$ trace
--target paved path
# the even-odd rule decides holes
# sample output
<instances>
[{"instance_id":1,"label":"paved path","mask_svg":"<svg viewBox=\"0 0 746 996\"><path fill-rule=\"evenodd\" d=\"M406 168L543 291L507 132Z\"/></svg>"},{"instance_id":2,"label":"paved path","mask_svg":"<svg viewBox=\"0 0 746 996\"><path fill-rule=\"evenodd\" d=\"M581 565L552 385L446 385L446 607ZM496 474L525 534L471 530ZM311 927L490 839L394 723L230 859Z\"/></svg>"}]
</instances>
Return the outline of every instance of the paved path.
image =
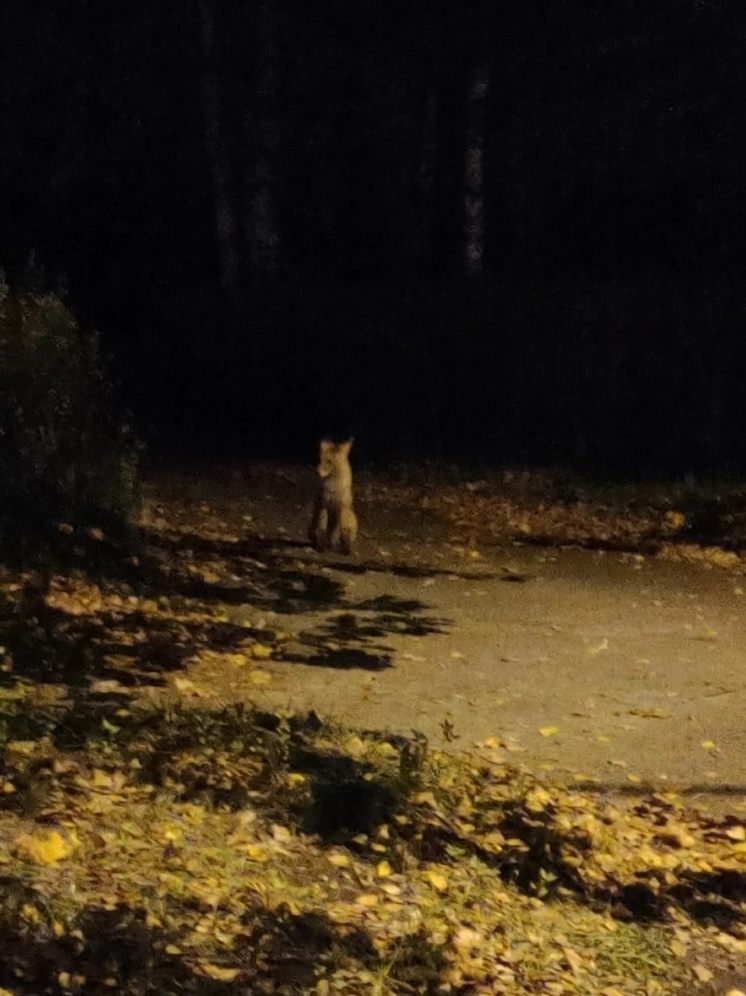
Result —
<instances>
[{"instance_id":1,"label":"paved path","mask_svg":"<svg viewBox=\"0 0 746 996\"><path fill-rule=\"evenodd\" d=\"M298 546L287 548L288 559L314 576L341 584L338 598L322 607L298 593L302 610L285 614L273 622L298 634L288 645L287 660L270 664L273 680L258 696L266 705L318 710L359 726L408 733L417 728L435 742L467 746L492 736L514 761L557 772L593 776L603 784L635 786L637 778L655 785L746 795L746 594L746 580L720 569L610 553L511 546L482 549L479 561L453 553L439 527L416 516L362 503L363 530L358 560L315 554ZM283 523L290 536L302 535L305 506L265 495L252 504L256 524L270 535Z\"/></svg>"}]
</instances>

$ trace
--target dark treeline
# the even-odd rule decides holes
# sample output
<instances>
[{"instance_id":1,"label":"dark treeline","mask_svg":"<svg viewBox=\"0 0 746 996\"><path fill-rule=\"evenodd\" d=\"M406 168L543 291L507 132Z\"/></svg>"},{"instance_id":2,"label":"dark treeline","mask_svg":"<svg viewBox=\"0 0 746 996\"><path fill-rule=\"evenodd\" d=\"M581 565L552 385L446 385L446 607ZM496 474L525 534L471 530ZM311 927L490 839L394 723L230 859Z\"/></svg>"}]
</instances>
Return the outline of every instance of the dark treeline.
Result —
<instances>
[{"instance_id":1,"label":"dark treeline","mask_svg":"<svg viewBox=\"0 0 746 996\"><path fill-rule=\"evenodd\" d=\"M354 432L368 454L568 463L616 469L694 470L744 466L746 295L740 274L746 257L744 159L746 148L746 11L736 17L726 2L686 0L496 4L433 0L307 3L301 0L150 2L7 0L0 9L0 263L18 278L32 249L83 321L99 327L134 406L163 438L248 452L311 453L317 434Z\"/></svg>"}]
</instances>

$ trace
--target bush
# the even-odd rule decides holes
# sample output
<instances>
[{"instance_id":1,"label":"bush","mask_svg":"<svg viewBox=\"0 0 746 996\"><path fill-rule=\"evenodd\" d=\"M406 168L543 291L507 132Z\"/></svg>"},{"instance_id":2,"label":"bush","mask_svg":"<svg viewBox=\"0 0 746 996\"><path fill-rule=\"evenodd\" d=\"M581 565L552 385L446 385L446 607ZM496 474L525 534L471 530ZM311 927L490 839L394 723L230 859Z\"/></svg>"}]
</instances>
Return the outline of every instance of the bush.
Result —
<instances>
[{"instance_id":1,"label":"bush","mask_svg":"<svg viewBox=\"0 0 746 996\"><path fill-rule=\"evenodd\" d=\"M62 301L51 292L10 288L0 270L0 551L28 553L44 538L46 543L61 521L74 525L89 522L124 525L136 509L138 498L138 468L140 447L126 418L116 412L110 386L106 379L96 334L82 330Z\"/></svg>"}]
</instances>

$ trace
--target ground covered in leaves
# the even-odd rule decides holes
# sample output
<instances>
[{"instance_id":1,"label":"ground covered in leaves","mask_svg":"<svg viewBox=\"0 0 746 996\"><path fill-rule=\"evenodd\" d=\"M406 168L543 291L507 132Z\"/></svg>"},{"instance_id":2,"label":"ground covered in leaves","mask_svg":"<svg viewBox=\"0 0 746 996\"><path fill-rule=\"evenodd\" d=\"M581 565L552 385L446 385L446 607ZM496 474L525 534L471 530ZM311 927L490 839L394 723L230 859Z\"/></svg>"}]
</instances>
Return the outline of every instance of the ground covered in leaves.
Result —
<instances>
[{"instance_id":1,"label":"ground covered in leaves","mask_svg":"<svg viewBox=\"0 0 746 996\"><path fill-rule=\"evenodd\" d=\"M341 584L333 562L319 570L303 547L304 488L292 472L239 470L237 481L160 482L146 505L141 538L117 547L96 527L70 541L47 592L30 573L3 572L0 611L0 990L10 993L374 993L721 994L746 988L746 806L736 793L725 811L696 810L672 791L602 792L558 784L508 760L499 736L455 752L435 748L423 735L352 729L313 712L255 709L248 700L272 681L272 666L292 666L296 603L324 613L338 605ZM360 482L363 509L377 509L390 530L421 520L466 565L475 565L489 539L604 545L644 556L693 557L728 571L740 570L739 499L662 492L656 499L584 493L569 482L515 478L448 485ZM358 627L342 614L317 650L321 675L361 653ZM393 599L367 608L369 616L424 640L440 623ZM278 487L288 492L259 525L250 500ZM231 676L221 685L200 682L206 670Z\"/></svg>"}]
</instances>

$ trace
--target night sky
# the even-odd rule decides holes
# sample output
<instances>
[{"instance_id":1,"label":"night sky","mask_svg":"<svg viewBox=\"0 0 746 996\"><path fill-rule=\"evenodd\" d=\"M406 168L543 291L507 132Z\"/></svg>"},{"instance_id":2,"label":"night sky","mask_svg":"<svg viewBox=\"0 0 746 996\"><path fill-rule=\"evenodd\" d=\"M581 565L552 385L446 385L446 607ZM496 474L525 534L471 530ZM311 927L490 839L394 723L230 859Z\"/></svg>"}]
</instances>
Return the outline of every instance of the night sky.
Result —
<instances>
[{"instance_id":1,"label":"night sky","mask_svg":"<svg viewBox=\"0 0 746 996\"><path fill-rule=\"evenodd\" d=\"M356 434L356 453L373 460L438 457L467 462L564 464L624 473L715 471L744 468L746 295L742 275L746 253L746 12L718 0L481 3L266 0L262 3L5 0L0 9L0 265L18 282L31 253L83 323L99 328L117 381L154 449L312 457L319 436Z\"/></svg>"}]
</instances>

